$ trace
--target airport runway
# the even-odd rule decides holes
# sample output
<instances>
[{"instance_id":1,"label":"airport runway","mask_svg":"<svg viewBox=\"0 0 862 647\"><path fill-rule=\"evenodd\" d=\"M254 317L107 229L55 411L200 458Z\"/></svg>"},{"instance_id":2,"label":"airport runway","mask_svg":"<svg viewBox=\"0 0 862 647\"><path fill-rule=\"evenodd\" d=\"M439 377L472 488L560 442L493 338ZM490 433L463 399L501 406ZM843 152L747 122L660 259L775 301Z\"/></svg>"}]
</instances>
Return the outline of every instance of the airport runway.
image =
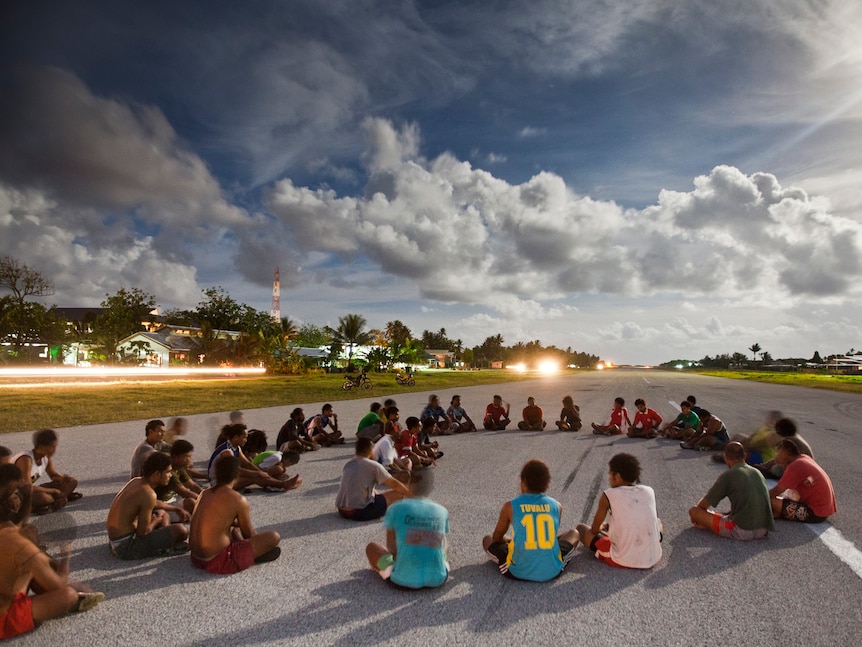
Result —
<instances>
[{"instance_id":1,"label":"airport runway","mask_svg":"<svg viewBox=\"0 0 862 647\"><path fill-rule=\"evenodd\" d=\"M412 592L392 590L365 566L365 543L385 538L380 522L352 523L338 518L333 506L342 466L353 455L353 444L305 454L297 467L304 481L300 490L283 494L249 494L255 526L281 532L283 554L279 560L229 577L212 576L191 567L188 556L123 563L108 553L104 523L112 498L128 478L130 453L144 437L144 421L61 429L56 467L79 478L85 497L60 513L33 519L53 545L73 539L72 575L108 596L94 611L50 622L13 644L85 646L162 644L207 647L214 645L555 645L565 642L589 645L854 645L862 634L862 517L852 507L862 488L860 433L862 396L659 371L616 370L460 389L464 406L476 421L495 392L511 403L514 419L532 394L552 427L563 395L572 394L585 422L607 420L614 396L624 397L631 414L635 397L642 397L665 418L676 414L672 406L690 394L726 423L731 433L754 431L770 408L794 418L835 485L839 511L828 524L814 527L784 522L764 541L745 543L729 541L690 527L687 511L708 489L722 469L704 453L681 450L674 441L597 437L588 432L485 432L440 438L446 455L438 464L434 499L450 510L450 581L441 589ZM479 542L493 529L502 502L517 495L519 467L530 457L545 459L552 471L550 494L562 501L564 527L591 520L599 493L607 486L607 460L621 450L640 458L645 483L654 487L665 532L663 561L647 572L606 567L582 548L561 577L551 583L533 584L503 579L485 559ZM225 413L189 417L197 465L208 459L217 428L228 420ZM269 431L271 442L293 406L303 406L308 416L323 404L286 402L283 407L245 411L248 425ZM332 395L341 426L350 434L373 398L341 403ZM428 398L419 385L396 398L403 417L417 415ZM0 441L16 451L30 447L29 433L5 434ZM446 407L454 390L438 393Z\"/></svg>"}]
</instances>

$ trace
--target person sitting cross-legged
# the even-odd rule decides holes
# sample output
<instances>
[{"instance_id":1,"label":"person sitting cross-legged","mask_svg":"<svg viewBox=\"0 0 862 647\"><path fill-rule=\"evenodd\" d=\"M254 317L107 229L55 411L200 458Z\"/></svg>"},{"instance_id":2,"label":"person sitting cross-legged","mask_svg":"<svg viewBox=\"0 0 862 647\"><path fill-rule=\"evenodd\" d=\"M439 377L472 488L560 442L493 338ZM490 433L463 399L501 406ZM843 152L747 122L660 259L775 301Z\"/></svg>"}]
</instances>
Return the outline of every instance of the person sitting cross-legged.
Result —
<instances>
[{"instance_id":1,"label":"person sitting cross-legged","mask_svg":"<svg viewBox=\"0 0 862 647\"><path fill-rule=\"evenodd\" d=\"M810 456L803 453L800 447L793 438L783 438L778 445L778 454L774 460L785 468L776 486L769 490L774 518L809 523L821 523L837 511L834 489L831 480L823 468Z\"/></svg>"},{"instance_id":2,"label":"person sitting cross-legged","mask_svg":"<svg viewBox=\"0 0 862 647\"><path fill-rule=\"evenodd\" d=\"M192 516L189 537L192 565L213 574L232 574L246 569L255 563L274 561L282 553L279 547L280 535L275 531L257 532L252 523L248 501L235 490L240 468L238 459L230 454L218 456L214 464L215 485L201 494Z\"/></svg>"},{"instance_id":3,"label":"person sitting cross-legged","mask_svg":"<svg viewBox=\"0 0 862 647\"><path fill-rule=\"evenodd\" d=\"M393 476L379 463L372 459L373 444L369 438L359 438L356 444L356 455L344 465L338 493L336 497L336 508L341 517L355 521L365 521L380 518L385 514L389 505L410 494L408 488ZM377 485L384 485L391 489L383 493L376 493Z\"/></svg>"},{"instance_id":4,"label":"person sitting cross-legged","mask_svg":"<svg viewBox=\"0 0 862 647\"><path fill-rule=\"evenodd\" d=\"M763 474L745 462L746 451L740 442L730 442L725 448L723 454L728 470L722 473L708 492L689 513L692 524L699 528L713 532L720 536L740 540L748 540L764 538L775 527L768 489ZM730 503L730 510L727 514L709 510L715 508L726 497Z\"/></svg>"},{"instance_id":5,"label":"person sitting cross-legged","mask_svg":"<svg viewBox=\"0 0 862 647\"><path fill-rule=\"evenodd\" d=\"M208 469L209 478L212 483L215 479L214 464L216 459L222 455L233 455L239 460L240 470L236 486L239 491L252 485L279 490L291 490L301 486L302 480L298 474L291 478L278 479L270 476L264 471L255 465L247 458L242 449L248 439L248 430L244 424L233 424L224 428L227 440L216 448L210 458Z\"/></svg>"},{"instance_id":6,"label":"person sitting cross-legged","mask_svg":"<svg viewBox=\"0 0 862 647\"><path fill-rule=\"evenodd\" d=\"M518 426L519 430L530 431L541 431L545 428L547 423L544 419L544 414L542 408L536 405L534 397L528 397L527 401L527 405L522 411L522 421L518 422Z\"/></svg>"}]
</instances>

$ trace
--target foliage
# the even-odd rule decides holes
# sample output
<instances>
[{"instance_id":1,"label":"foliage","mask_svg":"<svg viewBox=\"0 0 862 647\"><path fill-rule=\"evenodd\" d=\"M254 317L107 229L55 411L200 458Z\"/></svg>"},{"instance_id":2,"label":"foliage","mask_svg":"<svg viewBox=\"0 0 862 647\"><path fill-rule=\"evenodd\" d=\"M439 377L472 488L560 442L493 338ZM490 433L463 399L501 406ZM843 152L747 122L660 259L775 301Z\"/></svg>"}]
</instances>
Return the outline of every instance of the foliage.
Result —
<instances>
[{"instance_id":1,"label":"foliage","mask_svg":"<svg viewBox=\"0 0 862 647\"><path fill-rule=\"evenodd\" d=\"M111 364L117 361L117 347L120 340L136 332L143 330L142 322L146 316L156 305L155 297L137 288L128 289L120 288L115 295L106 294L106 298L101 304L104 312L95 319L93 327L93 335L101 351Z\"/></svg>"},{"instance_id":2,"label":"foliage","mask_svg":"<svg viewBox=\"0 0 862 647\"><path fill-rule=\"evenodd\" d=\"M300 347L309 348L318 348L328 344L333 340L325 327L320 326L313 324L307 323L300 326L295 341Z\"/></svg>"},{"instance_id":3,"label":"foliage","mask_svg":"<svg viewBox=\"0 0 862 647\"><path fill-rule=\"evenodd\" d=\"M0 298L0 341L11 343L10 357L15 361L30 362L33 358L22 350L25 344L33 342L60 341L63 335L62 324L57 321L55 311L28 299L32 297L41 297L53 295L52 283L38 271L10 256L2 256L0 260L0 290L8 290L11 294Z\"/></svg>"},{"instance_id":4,"label":"foliage","mask_svg":"<svg viewBox=\"0 0 862 647\"><path fill-rule=\"evenodd\" d=\"M358 314L348 314L339 318L339 326L334 329L330 328L326 330L331 334L333 341L348 348L348 368L352 367L354 351L356 346L370 344L374 336L372 332L364 330L367 323L366 319L362 316Z\"/></svg>"}]
</instances>

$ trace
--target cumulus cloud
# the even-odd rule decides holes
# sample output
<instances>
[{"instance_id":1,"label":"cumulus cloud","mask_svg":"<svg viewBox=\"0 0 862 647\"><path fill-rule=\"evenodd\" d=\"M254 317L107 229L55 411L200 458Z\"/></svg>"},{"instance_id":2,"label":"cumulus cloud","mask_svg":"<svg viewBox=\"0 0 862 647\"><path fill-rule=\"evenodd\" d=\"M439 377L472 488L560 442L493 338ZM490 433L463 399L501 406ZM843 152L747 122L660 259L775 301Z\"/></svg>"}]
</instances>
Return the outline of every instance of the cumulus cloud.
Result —
<instances>
[{"instance_id":1,"label":"cumulus cloud","mask_svg":"<svg viewBox=\"0 0 862 647\"><path fill-rule=\"evenodd\" d=\"M0 100L0 187L0 252L24 259L53 279L60 294L69 299L97 300L121 286L137 285L171 302L182 303L197 298L196 270L191 251L248 222L248 214L230 203L200 157L185 147L159 109L95 96L77 77L61 70L37 68L17 77Z\"/></svg>"},{"instance_id":2,"label":"cumulus cloud","mask_svg":"<svg viewBox=\"0 0 862 647\"><path fill-rule=\"evenodd\" d=\"M774 175L763 173L745 174L735 168L722 165L695 179L691 192L662 191L656 204L642 210L626 210L613 203L575 194L558 175L543 172L515 186L446 153L429 161L420 156L420 134L414 125L397 128L384 119L367 122L370 148L365 155L370 187L362 198L338 196L335 192L296 187L289 179L274 184L268 204L296 251L315 249L344 259L361 258L378 265L383 272L412 280L423 297L448 302L480 304L500 312L529 311L534 303L547 303L581 293L719 295L723 298L762 290L791 299L826 297L850 292L859 277L860 224L831 214L799 188L782 186ZM692 331L679 324L674 328L687 334Z\"/></svg>"}]
</instances>

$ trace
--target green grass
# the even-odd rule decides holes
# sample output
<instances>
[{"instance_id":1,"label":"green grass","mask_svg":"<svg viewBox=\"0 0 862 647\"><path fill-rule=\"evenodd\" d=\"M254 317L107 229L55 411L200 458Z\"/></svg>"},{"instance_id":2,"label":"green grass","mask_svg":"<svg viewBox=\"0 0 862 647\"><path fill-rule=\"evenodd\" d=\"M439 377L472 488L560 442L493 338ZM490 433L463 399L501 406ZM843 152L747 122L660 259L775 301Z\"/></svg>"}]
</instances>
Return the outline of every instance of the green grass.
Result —
<instances>
[{"instance_id":1,"label":"green grass","mask_svg":"<svg viewBox=\"0 0 862 647\"><path fill-rule=\"evenodd\" d=\"M0 389L0 433L31 430L47 427L55 428L115 422L135 419L162 418L203 413L288 405L300 403L386 397L412 391L441 390L462 387L518 381L532 377L528 374L489 370L472 372L432 371L416 374L416 387L398 386L393 374L371 374L374 385L370 390L353 389L346 391L341 388L345 376L336 374L292 377L250 377L226 379L195 379L107 384L65 384L57 382L36 386L18 387L10 386L7 379Z\"/></svg>"},{"instance_id":2,"label":"green grass","mask_svg":"<svg viewBox=\"0 0 862 647\"><path fill-rule=\"evenodd\" d=\"M788 373L765 371L699 370L694 370L699 374L735 379L751 380L765 383L790 385L853 393L862 393L862 376L854 375L836 375L805 373Z\"/></svg>"}]
</instances>

